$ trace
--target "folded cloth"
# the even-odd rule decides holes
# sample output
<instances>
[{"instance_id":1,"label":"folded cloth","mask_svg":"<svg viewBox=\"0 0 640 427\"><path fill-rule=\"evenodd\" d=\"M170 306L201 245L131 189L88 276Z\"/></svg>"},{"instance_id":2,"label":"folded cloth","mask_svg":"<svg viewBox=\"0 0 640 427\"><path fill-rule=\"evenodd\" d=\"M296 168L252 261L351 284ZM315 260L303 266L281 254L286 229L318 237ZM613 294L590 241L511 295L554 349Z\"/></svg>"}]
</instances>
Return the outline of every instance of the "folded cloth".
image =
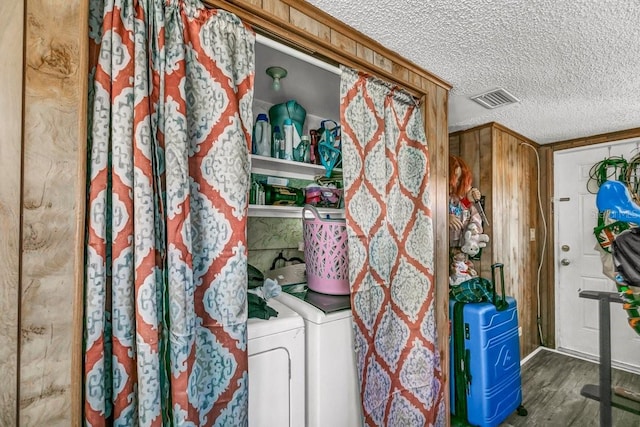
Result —
<instances>
[{"instance_id":1,"label":"folded cloth","mask_svg":"<svg viewBox=\"0 0 640 427\"><path fill-rule=\"evenodd\" d=\"M273 297L280 295L281 291L281 287L275 279L266 278L262 287L262 296L266 301Z\"/></svg>"},{"instance_id":2,"label":"folded cloth","mask_svg":"<svg viewBox=\"0 0 640 427\"><path fill-rule=\"evenodd\" d=\"M465 303L480 302L491 302L493 298L492 294L493 284L488 280L480 277L476 277L465 281L456 286L450 287L450 293L449 291L450 298L456 301Z\"/></svg>"},{"instance_id":3,"label":"folded cloth","mask_svg":"<svg viewBox=\"0 0 640 427\"><path fill-rule=\"evenodd\" d=\"M277 317L278 313L276 310L269 306L265 300L257 294L250 292L247 293L248 303L248 317L251 318L269 319L271 317Z\"/></svg>"},{"instance_id":4,"label":"folded cloth","mask_svg":"<svg viewBox=\"0 0 640 427\"><path fill-rule=\"evenodd\" d=\"M280 295L281 291L281 287L275 279L268 278L263 280L263 285L257 288L249 289L249 292L258 295L266 301L273 297Z\"/></svg>"}]
</instances>

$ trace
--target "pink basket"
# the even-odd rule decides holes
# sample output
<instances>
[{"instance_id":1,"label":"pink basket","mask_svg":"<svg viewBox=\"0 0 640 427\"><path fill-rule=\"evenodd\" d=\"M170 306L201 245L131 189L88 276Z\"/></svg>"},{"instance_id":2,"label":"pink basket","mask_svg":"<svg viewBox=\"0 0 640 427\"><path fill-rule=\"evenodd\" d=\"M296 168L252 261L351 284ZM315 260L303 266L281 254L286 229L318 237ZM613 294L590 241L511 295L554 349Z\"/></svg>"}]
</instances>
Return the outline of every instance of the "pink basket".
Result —
<instances>
[{"instance_id":1,"label":"pink basket","mask_svg":"<svg viewBox=\"0 0 640 427\"><path fill-rule=\"evenodd\" d=\"M308 288L317 292L334 295L346 295L350 294L348 275L348 263L346 221L342 219L324 219L320 217L316 208L310 205L305 205L302 212L303 220L303 236ZM308 211L313 217L307 215Z\"/></svg>"}]
</instances>

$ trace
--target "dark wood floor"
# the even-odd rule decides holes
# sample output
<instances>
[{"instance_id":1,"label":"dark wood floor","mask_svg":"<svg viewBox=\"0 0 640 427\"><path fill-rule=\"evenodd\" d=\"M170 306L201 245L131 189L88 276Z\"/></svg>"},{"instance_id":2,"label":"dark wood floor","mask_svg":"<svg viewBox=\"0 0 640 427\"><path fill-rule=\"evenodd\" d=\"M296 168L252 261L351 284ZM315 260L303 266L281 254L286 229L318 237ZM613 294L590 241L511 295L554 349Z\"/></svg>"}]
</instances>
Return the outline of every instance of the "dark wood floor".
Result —
<instances>
[{"instance_id":1,"label":"dark wood floor","mask_svg":"<svg viewBox=\"0 0 640 427\"><path fill-rule=\"evenodd\" d=\"M523 365L521 370L523 394L523 403L529 414L523 417L513 414L499 426L504 427L533 426L556 427L570 427L599 426L599 402L584 397L579 393L584 384L598 384L599 378L598 364L544 349L536 354ZM614 369L612 373L612 386L619 386L636 391L640 391L640 376ZM613 427L640 427L640 416L612 407Z\"/></svg>"}]
</instances>

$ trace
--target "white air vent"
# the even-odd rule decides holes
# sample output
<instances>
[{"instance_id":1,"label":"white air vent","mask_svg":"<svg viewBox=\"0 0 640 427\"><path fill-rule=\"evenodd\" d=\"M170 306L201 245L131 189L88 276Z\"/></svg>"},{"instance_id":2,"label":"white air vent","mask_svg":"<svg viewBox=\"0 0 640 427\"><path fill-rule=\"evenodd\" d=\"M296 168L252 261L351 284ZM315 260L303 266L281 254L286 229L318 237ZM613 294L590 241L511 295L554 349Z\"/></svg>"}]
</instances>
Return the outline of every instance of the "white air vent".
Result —
<instances>
[{"instance_id":1,"label":"white air vent","mask_svg":"<svg viewBox=\"0 0 640 427\"><path fill-rule=\"evenodd\" d=\"M519 102L519 100L502 88L499 88L470 98L486 108L492 109Z\"/></svg>"}]
</instances>

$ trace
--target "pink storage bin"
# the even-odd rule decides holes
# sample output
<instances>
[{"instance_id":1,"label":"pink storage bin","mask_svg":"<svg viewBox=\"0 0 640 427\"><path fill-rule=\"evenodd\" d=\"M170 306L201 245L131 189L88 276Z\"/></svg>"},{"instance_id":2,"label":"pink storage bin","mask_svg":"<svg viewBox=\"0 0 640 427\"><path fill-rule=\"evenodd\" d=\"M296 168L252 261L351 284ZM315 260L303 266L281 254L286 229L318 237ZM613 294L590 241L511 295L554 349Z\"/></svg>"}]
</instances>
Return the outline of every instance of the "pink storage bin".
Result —
<instances>
[{"instance_id":1,"label":"pink storage bin","mask_svg":"<svg viewBox=\"0 0 640 427\"><path fill-rule=\"evenodd\" d=\"M350 295L350 289L348 277L348 248L346 226L346 219L327 219L321 218L317 210L312 205L305 205L302 211L304 249L308 287L314 291L326 294L337 295Z\"/></svg>"}]
</instances>

